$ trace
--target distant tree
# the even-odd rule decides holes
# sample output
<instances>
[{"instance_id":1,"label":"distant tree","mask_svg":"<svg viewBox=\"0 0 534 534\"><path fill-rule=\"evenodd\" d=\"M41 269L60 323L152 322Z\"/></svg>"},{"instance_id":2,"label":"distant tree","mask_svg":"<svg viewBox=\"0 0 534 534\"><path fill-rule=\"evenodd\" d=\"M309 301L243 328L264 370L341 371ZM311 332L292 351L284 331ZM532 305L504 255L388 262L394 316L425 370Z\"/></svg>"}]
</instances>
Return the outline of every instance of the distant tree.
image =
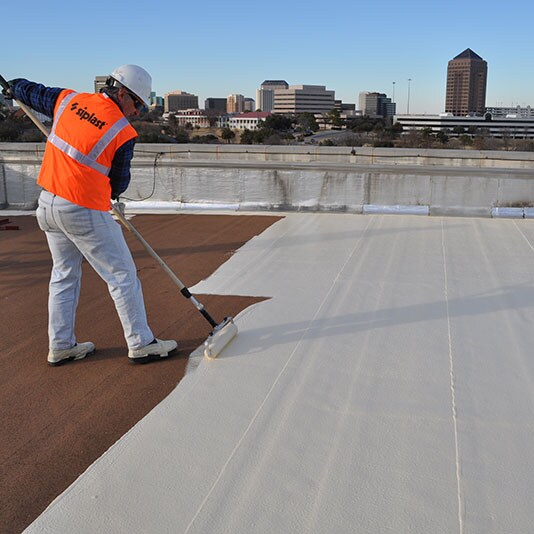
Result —
<instances>
[{"instance_id":1,"label":"distant tree","mask_svg":"<svg viewBox=\"0 0 534 534\"><path fill-rule=\"evenodd\" d=\"M0 101L0 122L5 120L7 119L9 115L9 111L7 107L2 103Z\"/></svg>"},{"instance_id":2,"label":"distant tree","mask_svg":"<svg viewBox=\"0 0 534 534\"><path fill-rule=\"evenodd\" d=\"M280 135L278 133L274 133L266 138L264 143L268 145L279 145L282 143L282 139Z\"/></svg>"},{"instance_id":3,"label":"distant tree","mask_svg":"<svg viewBox=\"0 0 534 534\"><path fill-rule=\"evenodd\" d=\"M167 116L167 120L166 121L169 127L172 128L177 126L178 124L177 118L176 118L175 114L171 113Z\"/></svg>"},{"instance_id":4,"label":"distant tree","mask_svg":"<svg viewBox=\"0 0 534 534\"><path fill-rule=\"evenodd\" d=\"M253 144L254 142L254 132L248 129L244 129L240 137L240 143L243 144Z\"/></svg>"},{"instance_id":5,"label":"distant tree","mask_svg":"<svg viewBox=\"0 0 534 534\"><path fill-rule=\"evenodd\" d=\"M424 139L430 139L434 137L434 135L431 127L426 127L421 130L421 138Z\"/></svg>"},{"instance_id":6,"label":"distant tree","mask_svg":"<svg viewBox=\"0 0 534 534\"><path fill-rule=\"evenodd\" d=\"M263 127L271 129L277 131L287 131L291 129L293 124L293 119L287 116L278 114L274 114L267 116L263 122Z\"/></svg>"},{"instance_id":7,"label":"distant tree","mask_svg":"<svg viewBox=\"0 0 534 534\"><path fill-rule=\"evenodd\" d=\"M520 151L534 151L534 141L526 139L522 139L524 140L518 140L517 143L517 149Z\"/></svg>"},{"instance_id":8,"label":"distant tree","mask_svg":"<svg viewBox=\"0 0 534 534\"><path fill-rule=\"evenodd\" d=\"M188 142L189 138L186 131L177 127L172 130L172 136L169 129L159 124L151 122L137 121L135 124L135 128L138 134L137 142L144 143L165 143Z\"/></svg>"},{"instance_id":9,"label":"distant tree","mask_svg":"<svg viewBox=\"0 0 534 534\"><path fill-rule=\"evenodd\" d=\"M355 155L355 150L354 152L355 147L361 146L363 143L362 137L352 132L347 132L347 134L336 140L339 146L349 146L353 149L350 154Z\"/></svg>"},{"instance_id":10,"label":"distant tree","mask_svg":"<svg viewBox=\"0 0 534 534\"><path fill-rule=\"evenodd\" d=\"M401 146L407 148L416 148L420 146L420 140L419 133L414 129L409 129L406 134L402 136L401 141Z\"/></svg>"},{"instance_id":11,"label":"distant tree","mask_svg":"<svg viewBox=\"0 0 534 534\"><path fill-rule=\"evenodd\" d=\"M486 144L485 139L483 136L478 135L474 137L472 145L476 150L483 150L486 148Z\"/></svg>"},{"instance_id":12,"label":"distant tree","mask_svg":"<svg viewBox=\"0 0 534 534\"><path fill-rule=\"evenodd\" d=\"M377 121L374 125L372 131L372 132L376 137L380 138L384 136L386 132L385 122L381 121Z\"/></svg>"},{"instance_id":13,"label":"distant tree","mask_svg":"<svg viewBox=\"0 0 534 534\"><path fill-rule=\"evenodd\" d=\"M217 143L219 140L217 136L212 134L208 134L204 135L195 135L191 137L191 143L206 144L210 144Z\"/></svg>"},{"instance_id":14,"label":"distant tree","mask_svg":"<svg viewBox=\"0 0 534 534\"><path fill-rule=\"evenodd\" d=\"M360 117L356 117L348 122L347 127L355 132L362 133L366 132L367 133L371 132L377 124L385 124L383 118L374 118L367 116Z\"/></svg>"},{"instance_id":15,"label":"distant tree","mask_svg":"<svg viewBox=\"0 0 534 534\"><path fill-rule=\"evenodd\" d=\"M335 109L333 109L327 113L326 118L329 123L334 127L338 128L342 126L343 124L343 120L341 119L340 112L339 110L334 108Z\"/></svg>"},{"instance_id":16,"label":"distant tree","mask_svg":"<svg viewBox=\"0 0 534 534\"><path fill-rule=\"evenodd\" d=\"M226 127L221 129L221 137L222 139L227 141L228 144L229 142L235 138L235 132L233 132L230 128Z\"/></svg>"},{"instance_id":17,"label":"distant tree","mask_svg":"<svg viewBox=\"0 0 534 534\"><path fill-rule=\"evenodd\" d=\"M263 144L267 143L267 139L268 139L278 132L272 128L264 127L258 129L253 132L253 138L255 143L259 144Z\"/></svg>"},{"instance_id":18,"label":"distant tree","mask_svg":"<svg viewBox=\"0 0 534 534\"><path fill-rule=\"evenodd\" d=\"M162 132L163 134L173 138L182 138L184 134L188 135L184 128L179 125L176 116L173 114L169 114L163 128Z\"/></svg>"},{"instance_id":19,"label":"distant tree","mask_svg":"<svg viewBox=\"0 0 534 534\"><path fill-rule=\"evenodd\" d=\"M220 117L220 112L219 112L215 110L205 110L205 114L208 120L210 128L214 128L216 126L218 118Z\"/></svg>"},{"instance_id":20,"label":"distant tree","mask_svg":"<svg viewBox=\"0 0 534 534\"><path fill-rule=\"evenodd\" d=\"M176 117L172 113L168 117L161 130L161 134L170 138L179 143L185 143L189 142L189 134L186 129L178 124ZM136 128L137 130L137 123Z\"/></svg>"},{"instance_id":21,"label":"distant tree","mask_svg":"<svg viewBox=\"0 0 534 534\"><path fill-rule=\"evenodd\" d=\"M398 122L387 126L384 130L384 132L388 138L392 139L396 139L397 138L401 135L403 131L403 125Z\"/></svg>"},{"instance_id":22,"label":"distant tree","mask_svg":"<svg viewBox=\"0 0 534 534\"><path fill-rule=\"evenodd\" d=\"M0 120L0 141L19 142L41 142L45 141L44 135L39 131L22 110L13 111L5 107L2 114L2 120ZM50 122L46 120L45 125L50 128Z\"/></svg>"},{"instance_id":23,"label":"distant tree","mask_svg":"<svg viewBox=\"0 0 534 534\"><path fill-rule=\"evenodd\" d=\"M17 140L19 142L33 142L31 143L45 142L46 140L42 132L36 128L29 128L21 131Z\"/></svg>"},{"instance_id":24,"label":"distant tree","mask_svg":"<svg viewBox=\"0 0 534 534\"><path fill-rule=\"evenodd\" d=\"M18 140L19 135L21 135L22 131L15 123L14 121L6 120L0 122L0 141L9 142L13 142Z\"/></svg>"},{"instance_id":25,"label":"distant tree","mask_svg":"<svg viewBox=\"0 0 534 534\"><path fill-rule=\"evenodd\" d=\"M373 142L373 146L376 147L383 147L390 148L394 147L394 145L392 141L383 139L384 140L377 140Z\"/></svg>"},{"instance_id":26,"label":"distant tree","mask_svg":"<svg viewBox=\"0 0 534 534\"><path fill-rule=\"evenodd\" d=\"M442 144L444 145L448 143L449 141L449 137L445 131L441 130L436 134L436 139Z\"/></svg>"},{"instance_id":27,"label":"distant tree","mask_svg":"<svg viewBox=\"0 0 534 534\"><path fill-rule=\"evenodd\" d=\"M473 144L473 140L472 139L469 135L465 134L463 134L459 136L459 140L462 145L464 146L464 148Z\"/></svg>"},{"instance_id":28,"label":"distant tree","mask_svg":"<svg viewBox=\"0 0 534 534\"><path fill-rule=\"evenodd\" d=\"M430 127L426 127L421 130L420 135L421 144L426 148L430 148L432 146L432 142L434 138L434 135L432 130Z\"/></svg>"},{"instance_id":29,"label":"distant tree","mask_svg":"<svg viewBox=\"0 0 534 534\"><path fill-rule=\"evenodd\" d=\"M146 122L160 122L162 119L162 115L163 111L161 108L157 108L153 110L151 110L142 116L142 120Z\"/></svg>"},{"instance_id":30,"label":"distant tree","mask_svg":"<svg viewBox=\"0 0 534 534\"><path fill-rule=\"evenodd\" d=\"M281 136L278 132L271 128L264 128L259 128L253 131L246 129L241 133L240 142L242 144L280 144L281 140Z\"/></svg>"},{"instance_id":31,"label":"distant tree","mask_svg":"<svg viewBox=\"0 0 534 534\"><path fill-rule=\"evenodd\" d=\"M190 139L189 134L185 129L183 129L179 131L173 136L175 141L178 143L189 143Z\"/></svg>"},{"instance_id":32,"label":"distant tree","mask_svg":"<svg viewBox=\"0 0 534 534\"><path fill-rule=\"evenodd\" d=\"M314 114L310 112L304 112L297 115L296 120L297 125L300 126L301 130L305 133L309 131L314 132L318 131L319 127Z\"/></svg>"}]
</instances>

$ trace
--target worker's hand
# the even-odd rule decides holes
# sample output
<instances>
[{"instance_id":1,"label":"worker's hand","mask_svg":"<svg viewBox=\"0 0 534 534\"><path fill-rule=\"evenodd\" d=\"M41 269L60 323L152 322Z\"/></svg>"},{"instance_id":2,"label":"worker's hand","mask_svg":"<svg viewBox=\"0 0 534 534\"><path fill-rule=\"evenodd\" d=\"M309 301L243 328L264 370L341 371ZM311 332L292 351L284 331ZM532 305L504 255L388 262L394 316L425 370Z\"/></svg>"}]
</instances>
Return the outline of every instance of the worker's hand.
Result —
<instances>
[{"instance_id":1,"label":"worker's hand","mask_svg":"<svg viewBox=\"0 0 534 534\"><path fill-rule=\"evenodd\" d=\"M9 87L7 88L3 88L2 90L2 94L6 100L11 100L15 98L12 92L12 87L17 83L19 79L15 79L8 82Z\"/></svg>"},{"instance_id":2,"label":"worker's hand","mask_svg":"<svg viewBox=\"0 0 534 534\"><path fill-rule=\"evenodd\" d=\"M11 92L11 87L7 88L3 88L1 92L5 100L12 100L14 97Z\"/></svg>"},{"instance_id":3,"label":"worker's hand","mask_svg":"<svg viewBox=\"0 0 534 534\"><path fill-rule=\"evenodd\" d=\"M122 202L115 202L114 201L113 206L124 218L125 214L125 204ZM112 216L115 220L119 219L117 215L115 213L113 209L112 212Z\"/></svg>"},{"instance_id":4,"label":"worker's hand","mask_svg":"<svg viewBox=\"0 0 534 534\"><path fill-rule=\"evenodd\" d=\"M125 214L125 203L121 202L116 202L114 205L117 210L123 215Z\"/></svg>"}]
</instances>

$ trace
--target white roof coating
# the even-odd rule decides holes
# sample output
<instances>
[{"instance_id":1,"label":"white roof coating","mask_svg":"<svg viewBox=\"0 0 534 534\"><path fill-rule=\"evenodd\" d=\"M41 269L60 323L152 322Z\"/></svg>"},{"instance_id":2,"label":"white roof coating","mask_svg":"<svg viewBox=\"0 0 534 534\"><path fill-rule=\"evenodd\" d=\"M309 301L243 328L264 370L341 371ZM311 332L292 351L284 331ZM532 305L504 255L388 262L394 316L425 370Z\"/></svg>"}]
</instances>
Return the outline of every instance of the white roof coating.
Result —
<instances>
[{"instance_id":1,"label":"white roof coating","mask_svg":"<svg viewBox=\"0 0 534 534\"><path fill-rule=\"evenodd\" d=\"M202 360L169 396L99 459L26 530L33 533L299 533L525 533L533 531L534 473L534 221L526 220L427 217L398 215L297 214L292 213L249 242L206 281L194 288L197 292L266 296L271 298L248 309L235 320L241 332L216 360Z\"/></svg>"}]
</instances>

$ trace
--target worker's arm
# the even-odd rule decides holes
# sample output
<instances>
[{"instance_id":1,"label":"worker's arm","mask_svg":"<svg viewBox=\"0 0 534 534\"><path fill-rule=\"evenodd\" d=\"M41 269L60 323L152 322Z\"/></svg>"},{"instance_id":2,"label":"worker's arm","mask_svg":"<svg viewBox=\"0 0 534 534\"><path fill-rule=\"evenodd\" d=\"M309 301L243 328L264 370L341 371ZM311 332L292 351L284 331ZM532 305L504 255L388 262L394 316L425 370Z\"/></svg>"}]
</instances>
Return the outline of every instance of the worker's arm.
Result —
<instances>
[{"instance_id":1,"label":"worker's arm","mask_svg":"<svg viewBox=\"0 0 534 534\"><path fill-rule=\"evenodd\" d=\"M109 175L110 183L112 191L112 198L117 199L128 187L130 180L130 167L134 152L135 138L123 144L116 152L113 159L111 169Z\"/></svg>"},{"instance_id":2,"label":"worker's arm","mask_svg":"<svg viewBox=\"0 0 534 534\"><path fill-rule=\"evenodd\" d=\"M47 116L53 118L55 106L58 96L63 90L62 88L52 87L47 87L43 85L23 79L17 79L9 82L11 86L10 91L14 98L34 109L34 110Z\"/></svg>"}]
</instances>

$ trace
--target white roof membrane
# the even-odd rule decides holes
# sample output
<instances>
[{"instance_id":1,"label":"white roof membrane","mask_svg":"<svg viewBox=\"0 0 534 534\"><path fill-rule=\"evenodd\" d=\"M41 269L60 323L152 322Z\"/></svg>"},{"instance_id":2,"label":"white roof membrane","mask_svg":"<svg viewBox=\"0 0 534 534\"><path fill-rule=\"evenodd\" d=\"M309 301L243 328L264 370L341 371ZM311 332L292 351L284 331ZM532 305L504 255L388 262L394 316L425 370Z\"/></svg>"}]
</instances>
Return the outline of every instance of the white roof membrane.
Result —
<instances>
[{"instance_id":1,"label":"white roof membrane","mask_svg":"<svg viewBox=\"0 0 534 534\"><path fill-rule=\"evenodd\" d=\"M531 532L534 470L534 288L534 223L530 220L422 217L406 215L290 214L245 245L211 277L193 289L198 293L257 295L271 298L244 311L236 320L240 333L216 360L202 360L166 399L96 462L29 527L26 532L130 532L243 533L408 532L415 534Z\"/></svg>"}]
</instances>

